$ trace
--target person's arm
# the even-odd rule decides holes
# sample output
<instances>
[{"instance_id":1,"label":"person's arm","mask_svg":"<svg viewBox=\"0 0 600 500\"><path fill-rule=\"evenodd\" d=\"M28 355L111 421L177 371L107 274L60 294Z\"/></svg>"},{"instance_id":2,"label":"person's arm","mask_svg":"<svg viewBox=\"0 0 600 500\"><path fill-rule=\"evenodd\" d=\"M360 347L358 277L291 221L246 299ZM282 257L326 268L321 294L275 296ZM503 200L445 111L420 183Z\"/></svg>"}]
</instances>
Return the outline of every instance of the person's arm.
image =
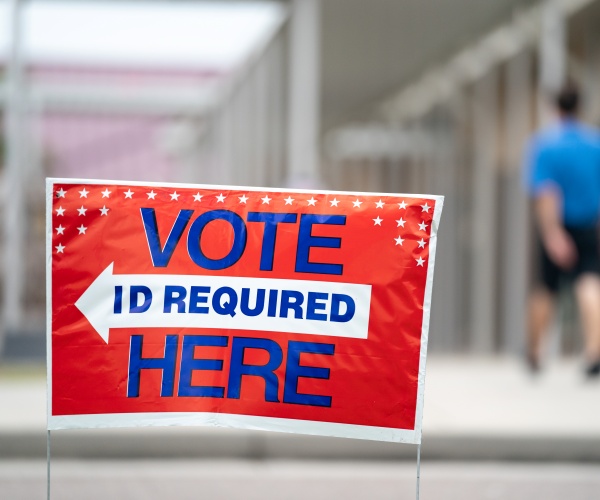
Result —
<instances>
[{"instance_id":1,"label":"person's arm","mask_svg":"<svg viewBox=\"0 0 600 500\"><path fill-rule=\"evenodd\" d=\"M534 209L543 244L551 260L559 267L567 270L573 267L576 262L578 257L576 248L572 239L569 234L565 231L561 221L561 216L560 197L556 190L548 188L543 190L537 194L534 203Z\"/></svg>"}]
</instances>

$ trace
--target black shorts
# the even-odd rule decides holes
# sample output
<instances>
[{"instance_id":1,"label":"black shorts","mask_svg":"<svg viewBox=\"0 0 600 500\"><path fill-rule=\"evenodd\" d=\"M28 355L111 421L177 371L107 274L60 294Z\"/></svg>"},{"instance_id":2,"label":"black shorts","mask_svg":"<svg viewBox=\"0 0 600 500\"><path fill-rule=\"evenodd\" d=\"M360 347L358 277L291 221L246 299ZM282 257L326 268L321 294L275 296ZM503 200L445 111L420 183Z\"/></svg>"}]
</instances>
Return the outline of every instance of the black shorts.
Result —
<instances>
[{"instance_id":1,"label":"black shorts","mask_svg":"<svg viewBox=\"0 0 600 500\"><path fill-rule=\"evenodd\" d=\"M560 268L551 261L542 244L541 247L541 271L542 283L552 292L557 292L560 286L562 281L572 281L578 278L582 273L591 273L600 274L600 260L598 240L598 228L594 226L589 228L583 228L565 227L566 231L572 238L576 246L578 258L574 267L568 271Z\"/></svg>"}]
</instances>

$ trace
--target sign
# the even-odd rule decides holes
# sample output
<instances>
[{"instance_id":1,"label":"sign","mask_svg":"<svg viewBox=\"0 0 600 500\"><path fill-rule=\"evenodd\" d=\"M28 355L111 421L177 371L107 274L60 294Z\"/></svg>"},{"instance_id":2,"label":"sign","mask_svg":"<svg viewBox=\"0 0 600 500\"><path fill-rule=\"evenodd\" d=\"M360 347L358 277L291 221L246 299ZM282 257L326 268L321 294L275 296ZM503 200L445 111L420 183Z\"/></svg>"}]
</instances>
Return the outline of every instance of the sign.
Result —
<instances>
[{"instance_id":1,"label":"sign","mask_svg":"<svg viewBox=\"0 0 600 500\"><path fill-rule=\"evenodd\" d=\"M437 231L444 198L436 196L262 189L255 188L57 179L47 179L48 429L161 425L212 425L413 443L420 443L426 351Z\"/></svg>"}]
</instances>

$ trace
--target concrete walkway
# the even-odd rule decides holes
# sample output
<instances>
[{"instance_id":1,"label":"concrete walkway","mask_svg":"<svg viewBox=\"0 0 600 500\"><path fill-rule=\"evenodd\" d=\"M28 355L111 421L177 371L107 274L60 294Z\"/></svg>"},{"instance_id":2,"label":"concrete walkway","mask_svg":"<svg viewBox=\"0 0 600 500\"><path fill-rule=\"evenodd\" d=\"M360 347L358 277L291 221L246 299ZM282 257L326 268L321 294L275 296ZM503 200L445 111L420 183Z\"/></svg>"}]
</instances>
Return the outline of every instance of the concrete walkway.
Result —
<instances>
[{"instance_id":1,"label":"concrete walkway","mask_svg":"<svg viewBox=\"0 0 600 500\"><path fill-rule=\"evenodd\" d=\"M555 360L540 376L532 377L517 360L504 358L442 357L430 356L427 369L423 433L423 459L490 460L543 460L600 461L600 380L588 381L583 378L581 364L576 360ZM344 439L328 438L207 427L203 428L163 428L57 431L52 433L52 455L64 458L154 458L168 457L370 459L413 458L416 452L415 446ZM46 453L46 400L45 375L41 367L0 367L0 458L44 458Z\"/></svg>"},{"instance_id":2,"label":"concrete walkway","mask_svg":"<svg viewBox=\"0 0 600 500\"><path fill-rule=\"evenodd\" d=\"M51 498L63 500L99 500L116 499L139 500L229 500L233 499L254 500L414 500L416 491L416 465L414 461L337 460L226 460L196 459L112 460L57 460L52 462L51 477ZM423 461L421 469L420 500L597 500L600 489L599 464L581 463L465 462ZM46 464L44 460L0 460L0 497L10 500L46 499Z\"/></svg>"}]
</instances>

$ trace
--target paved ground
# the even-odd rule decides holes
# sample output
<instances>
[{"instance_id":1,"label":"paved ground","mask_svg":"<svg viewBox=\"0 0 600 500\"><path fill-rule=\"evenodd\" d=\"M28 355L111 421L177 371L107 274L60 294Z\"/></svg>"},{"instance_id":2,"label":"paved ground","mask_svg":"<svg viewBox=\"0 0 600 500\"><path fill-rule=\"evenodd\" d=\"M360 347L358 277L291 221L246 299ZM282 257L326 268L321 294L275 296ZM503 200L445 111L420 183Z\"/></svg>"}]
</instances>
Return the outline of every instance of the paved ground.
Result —
<instances>
[{"instance_id":1,"label":"paved ground","mask_svg":"<svg viewBox=\"0 0 600 500\"><path fill-rule=\"evenodd\" d=\"M107 499L148 500L176 499L227 500L235 499L254 500L361 500L414 499L416 495L416 464L407 462L271 461L196 461L58 461L52 464L51 498L57 500L103 500ZM526 464L504 463L424 462L421 471L421 500L529 500L533 499L556 500L597 500L600 496L600 466L580 464ZM44 461L30 460L26 461L0 461L0 498L13 500L46 499L46 465Z\"/></svg>"},{"instance_id":2,"label":"paved ground","mask_svg":"<svg viewBox=\"0 0 600 500\"><path fill-rule=\"evenodd\" d=\"M592 382L584 380L579 360L554 360L541 376L532 378L516 359L438 357L430 356L427 369L423 430L423 457L427 460L507 460L600 462L600 380ZM206 458L373 459L411 459L416 455L414 446L351 440L213 428L149 428L139 429L56 431L52 435L53 453L57 458ZM0 458L45 458L46 389L43 368L0 367Z\"/></svg>"}]
</instances>

